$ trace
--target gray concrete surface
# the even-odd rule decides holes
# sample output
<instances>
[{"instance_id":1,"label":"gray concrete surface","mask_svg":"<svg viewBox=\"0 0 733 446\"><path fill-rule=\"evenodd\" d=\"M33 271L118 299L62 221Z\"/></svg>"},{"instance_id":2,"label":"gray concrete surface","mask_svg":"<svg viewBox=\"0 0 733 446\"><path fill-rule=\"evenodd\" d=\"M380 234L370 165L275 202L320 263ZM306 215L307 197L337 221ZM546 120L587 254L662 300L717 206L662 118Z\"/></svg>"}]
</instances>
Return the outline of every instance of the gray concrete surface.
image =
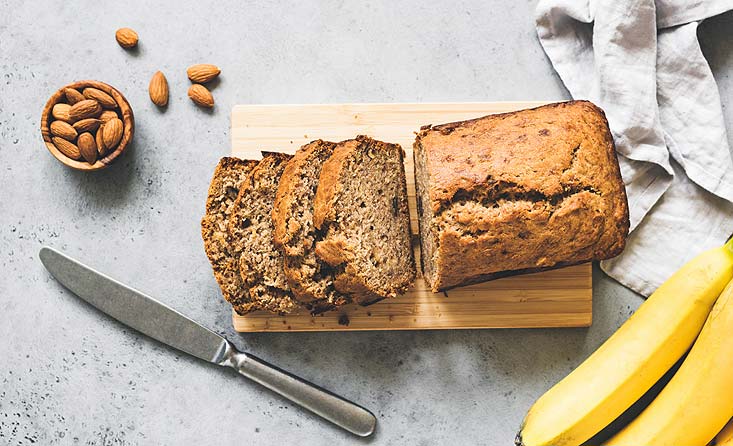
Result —
<instances>
[{"instance_id":1,"label":"gray concrete surface","mask_svg":"<svg viewBox=\"0 0 733 446\"><path fill-rule=\"evenodd\" d=\"M229 110L236 103L280 103L523 100L563 99L569 97L538 44L533 27L533 2L470 1L340 2L168 2L31 2L0 0L0 359L0 444L60 444L115 445L149 444L290 445L355 444L403 445L467 444L509 445L527 408L543 392L580 362L624 321L642 299L595 271L595 323L587 329L236 335L231 329L229 307L220 297L202 249L198 226L209 177L217 159L229 151ZM106 318L60 288L41 267L36 252L45 244L60 248L157 297L233 340L237 345L373 409L379 420L378 432L369 440L356 439L228 371L178 354ZM61 166L43 147L37 123L48 94L68 81L95 78L119 87L132 103L138 121L134 146L118 164L103 173L80 173ZM706 22L699 31L725 103L727 122L732 124L733 60L733 15L728 14ZM185 68L196 61L221 65L223 76L214 93L218 105L210 114L194 107L187 98ZM147 80L159 68L167 74L171 88L170 106L161 113L147 99ZM116 45L113 31L123 25L139 31L140 51L126 52Z\"/></svg>"}]
</instances>

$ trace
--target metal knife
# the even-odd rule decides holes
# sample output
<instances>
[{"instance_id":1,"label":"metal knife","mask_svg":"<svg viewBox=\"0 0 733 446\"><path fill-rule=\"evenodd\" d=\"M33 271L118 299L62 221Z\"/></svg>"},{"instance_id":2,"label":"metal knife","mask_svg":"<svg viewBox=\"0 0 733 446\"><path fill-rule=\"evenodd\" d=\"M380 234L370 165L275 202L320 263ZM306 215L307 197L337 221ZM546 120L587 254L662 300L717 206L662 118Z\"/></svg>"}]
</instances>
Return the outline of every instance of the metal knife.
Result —
<instances>
[{"instance_id":1,"label":"metal knife","mask_svg":"<svg viewBox=\"0 0 733 446\"><path fill-rule=\"evenodd\" d=\"M154 339L198 358L223 366L231 367L243 375L331 422L356 435L364 437L371 435L376 427L376 418L370 411L296 376L278 368L248 353L240 352L226 339L160 302L105 275L49 247L43 247L39 254L42 263L58 282L82 299L108 315Z\"/></svg>"}]
</instances>

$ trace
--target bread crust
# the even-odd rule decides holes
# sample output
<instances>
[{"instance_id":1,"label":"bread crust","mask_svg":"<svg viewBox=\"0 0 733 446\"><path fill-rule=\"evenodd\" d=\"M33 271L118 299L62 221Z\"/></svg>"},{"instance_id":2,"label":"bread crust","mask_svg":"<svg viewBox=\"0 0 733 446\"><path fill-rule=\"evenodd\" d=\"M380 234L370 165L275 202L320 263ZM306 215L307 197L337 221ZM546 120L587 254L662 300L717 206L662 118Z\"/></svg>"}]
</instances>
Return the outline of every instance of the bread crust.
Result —
<instances>
[{"instance_id":1,"label":"bread crust","mask_svg":"<svg viewBox=\"0 0 733 446\"><path fill-rule=\"evenodd\" d=\"M427 173L416 172L416 185L420 174L427 174L427 191L429 211L421 215L421 237L432 237L435 242L432 259L424 258L422 262L432 262L433 276L426 279L434 291L518 273L541 271L555 267L614 257L623 250L629 227L627 199L606 117L602 110L588 101L570 101L509 113L491 115L477 119L421 128L414 145L415 155L424 157Z\"/></svg>"},{"instance_id":2,"label":"bread crust","mask_svg":"<svg viewBox=\"0 0 733 446\"><path fill-rule=\"evenodd\" d=\"M365 138L360 135L357 139L344 141L340 142L329 159L324 164L319 178L319 182L314 203L314 213L313 217L314 225L318 230L323 230L325 220L335 220L335 209L336 197L343 189L340 179L345 162L351 156L358 146L359 142L358 138Z\"/></svg>"},{"instance_id":3,"label":"bread crust","mask_svg":"<svg viewBox=\"0 0 733 446\"><path fill-rule=\"evenodd\" d=\"M254 306L240 276L238 261L231 251L231 238L227 228L227 224L232 207L242 183L246 176L258 162L230 157L223 157L215 169L208 191L205 210L205 214L201 221L201 232L205 251L213 269L214 276L221 289L223 297L232 305L239 314L245 314L253 310Z\"/></svg>"}]
</instances>

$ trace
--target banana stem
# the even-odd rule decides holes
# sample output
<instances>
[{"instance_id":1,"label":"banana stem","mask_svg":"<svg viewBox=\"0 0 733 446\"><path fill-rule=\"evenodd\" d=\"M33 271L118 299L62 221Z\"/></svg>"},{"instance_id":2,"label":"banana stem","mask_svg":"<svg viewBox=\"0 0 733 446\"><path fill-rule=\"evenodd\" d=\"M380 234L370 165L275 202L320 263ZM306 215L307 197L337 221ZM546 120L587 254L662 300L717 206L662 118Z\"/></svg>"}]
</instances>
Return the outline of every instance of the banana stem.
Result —
<instances>
[{"instance_id":1,"label":"banana stem","mask_svg":"<svg viewBox=\"0 0 733 446\"><path fill-rule=\"evenodd\" d=\"M725 247L729 252L733 253L733 233L729 238L724 245L724 249Z\"/></svg>"}]
</instances>

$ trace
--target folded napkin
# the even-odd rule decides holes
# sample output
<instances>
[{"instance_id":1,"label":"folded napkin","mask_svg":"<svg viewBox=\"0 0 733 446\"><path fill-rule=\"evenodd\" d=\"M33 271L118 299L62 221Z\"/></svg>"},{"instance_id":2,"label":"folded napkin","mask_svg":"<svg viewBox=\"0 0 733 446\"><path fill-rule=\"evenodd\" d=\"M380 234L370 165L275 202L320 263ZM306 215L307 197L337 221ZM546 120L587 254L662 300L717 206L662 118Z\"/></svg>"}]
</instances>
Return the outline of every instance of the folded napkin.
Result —
<instances>
[{"instance_id":1,"label":"folded napkin","mask_svg":"<svg viewBox=\"0 0 733 446\"><path fill-rule=\"evenodd\" d=\"M646 297L686 261L703 250L722 244L733 231L733 168L717 86L697 40L697 28L701 20L733 9L733 1L625 0L614 1L562 0L540 0L536 10L536 25L541 44L573 98L591 100L605 110L614 139L630 206L631 232L624 254L601 263L602 270L621 283Z\"/></svg>"}]
</instances>

